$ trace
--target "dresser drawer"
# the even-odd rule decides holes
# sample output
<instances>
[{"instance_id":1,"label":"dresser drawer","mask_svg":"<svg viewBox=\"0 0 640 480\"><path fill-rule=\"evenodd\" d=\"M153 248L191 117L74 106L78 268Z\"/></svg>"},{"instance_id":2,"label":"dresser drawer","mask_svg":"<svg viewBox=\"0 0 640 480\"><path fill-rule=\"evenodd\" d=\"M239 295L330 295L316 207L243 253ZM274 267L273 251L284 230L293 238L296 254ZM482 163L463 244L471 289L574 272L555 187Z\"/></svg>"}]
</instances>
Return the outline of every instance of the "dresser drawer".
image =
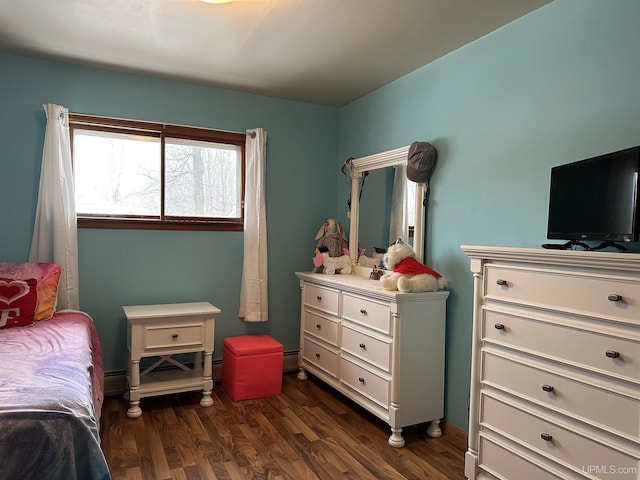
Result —
<instances>
[{"instance_id":1,"label":"dresser drawer","mask_svg":"<svg viewBox=\"0 0 640 480\"><path fill-rule=\"evenodd\" d=\"M522 479L523 480L563 480L568 477L561 476L557 476L528 461L524 458L515 454L512 450L499 445L481 435L480 439L479 458L479 466L484 470L496 476L501 479L510 480Z\"/></svg>"},{"instance_id":2,"label":"dresser drawer","mask_svg":"<svg viewBox=\"0 0 640 480\"><path fill-rule=\"evenodd\" d=\"M304 304L335 316L339 316L339 291L312 284L306 283L304 290Z\"/></svg>"},{"instance_id":3,"label":"dresser drawer","mask_svg":"<svg viewBox=\"0 0 640 480\"><path fill-rule=\"evenodd\" d=\"M338 352L321 345L320 344L305 336L303 343L303 358L307 361L320 368L327 373L335 377L338 377L338 361L339 357Z\"/></svg>"},{"instance_id":4,"label":"dresser drawer","mask_svg":"<svg viewBox=\"0 0 640 480\"><path fill-rule=\"evenodd\" d=\"M342 326L342 340L341 344L342 350L347 352L372 364L390 373L391 355L391 338L384 339L378 338L349 327L343 323Z\"/></svg>"},{"instance_id":5,"label":"dresser drawer","mask_svg":"<svg viewBox=\"0 0 640 480\"><path fill-rule=\"evenodd\" d=\"M304 331L325 341L335 346L338 346L338 327L339 323L335 320L330 319L317 314L310 310L305 310L304 315Z\"/></svg>"},{"instance_id":6,"label":"dresser drawer","mask_svg":"<svg viewBox=\"0 0 640 480\"><path fill-rule=\"evenodd\" d=\"M559 360L592 371L597 371L637 383L640 378L640 341L613 336L520 316L514 314L484 309L483 337L485 341L523 350L555 360Z\"/></svg>"},{"instance_id":7,"label":"dresser drawer","mask_svg":"<svg viewBox=\"0 0 640 480\"><path fill-rule=\"evenodd\" d=\"M618 393L581 382L575 379L545 370L543 366L533 366L485 352L483 358L483 366L482 379L484 383L536 402L592 424L598 425L605 430L620 434L640 442L640 401Z\"/></svg>"},{"instance_id":8,"label":"dresser drawer","mask_svg":"<svg viewBox=\"0 0 640 480\"><path fill-rule=\"evenodd\" d=\"M380 376L358 365L343 357L340 358L340 380L361 394L388 410L389 403L390 387L390 380Z\"/></svg>"},{"instance_id":9,"label":"dresser drawer","mask_svg":"<svg viewBox=\"0 0 640 480\"><path fill-rule=\"evenodd\" d=\"M610 319L640 323L640 280L632 278L622 277L592 276L578 272L561 272L550 270L539 270L488 264L485 273L485 293L487 298L538 306L560 310L564 312L581 314Z\"/></svg>"},{"instance_id":10,"label":"dresser drawer","mask_svg":"<svg viewBox=\"0 0 640 480\"><path fill-rule=\"evenodd\" d=\"M637 472L640 465L638 458L634 457L603 443L598 442L535 414L516 408L513 404L501 401L487 395L482 395L481 416L481 423L484 428L488 428L518 439L529 448L553 460L579 468L583 466L594 465L602 466L607 465L614 465L618 468ZM605 472L593 472L597 478L612 478Z\"/></svg>"},{"instance_id":11,"label":"dresser drawer","mask_svg":"<svg viewBox=\"0 0 640 480\"><path fill-rule=\"evenodd\" d=\"M204 323L200 322L191 324L185 323L177 325L164 325L158 326L146 325L143 327L142 346L143 353L157 353L163 350L168 350L175 353L183 349L187 351L191 351L204 350L204 340L205 332Z\"/></svg>"},{"instance_id":12,"label":"dresser drawer","mask_svg":"<svg viewBox=\"0 0 640 480\"><path fill-rule=\"evenodd\" d=\"M391 316L389 304L382 304L357 296L346 294L343 294L343 318L350 320L356 323L361 324L373 329L389 335L391 334Z\"/></svg>"}]
</instances>

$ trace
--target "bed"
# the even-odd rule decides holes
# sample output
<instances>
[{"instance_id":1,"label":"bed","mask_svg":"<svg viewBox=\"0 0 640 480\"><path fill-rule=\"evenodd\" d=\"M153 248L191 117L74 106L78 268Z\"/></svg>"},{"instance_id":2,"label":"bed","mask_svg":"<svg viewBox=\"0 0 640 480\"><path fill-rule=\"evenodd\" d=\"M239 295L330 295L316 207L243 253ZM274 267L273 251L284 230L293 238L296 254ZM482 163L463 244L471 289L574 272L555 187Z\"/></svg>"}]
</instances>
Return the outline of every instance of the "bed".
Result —
<instances>
[{"instance_id":1,"label":"bed","mask_svg":"<svg viewBox=\"0 0 640 480\"><path fill-rule=\"evenodd\" d=\"M27 318L17 314L29 311L28 292L37 289L36 284L5 277L0 263L0 480L29 479L52 479L77 480L110 479L109 470L100 446L99 425L104 390L102 354L99 338L92 319L85 313L73 310L58 311L43 319ZM21 287L19 281L27 285Z\"/></svg>"}]
</instances>

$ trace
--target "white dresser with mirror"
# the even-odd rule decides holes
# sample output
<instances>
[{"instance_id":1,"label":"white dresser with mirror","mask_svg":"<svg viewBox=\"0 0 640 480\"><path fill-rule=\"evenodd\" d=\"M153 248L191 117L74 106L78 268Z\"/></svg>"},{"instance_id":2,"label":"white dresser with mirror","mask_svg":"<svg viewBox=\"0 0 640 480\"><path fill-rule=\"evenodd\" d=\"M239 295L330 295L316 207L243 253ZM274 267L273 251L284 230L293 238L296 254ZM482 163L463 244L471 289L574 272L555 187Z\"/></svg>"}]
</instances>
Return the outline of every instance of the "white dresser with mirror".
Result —
<instances>
[{"instance_id":1,"label":"white dresser with mirror","mask_svg":"<svg viewBox=\"0 0 640 480\"><path fill-rule=\"evenodd\" d=\"M445 333L447 291L412 293L382 290L378 280L368 278L372 269L358 266L359 180L363 172L395 166L406 162L409 146L352 161L352 174L351 219L349 237L351 260L355 264L351 275L297 272L301 290L301 314L299 364L299 380L306 380L309 372L388 424L391 429L389 444L393 447L402 447L406 443L401 432L404 427L428 422L427 434L434 437L441 436L440 420L443 416L444 403ZM421 201L416 201L413 244L421 260L423 250L423 226L424 208ZM418 196L422 199L424 187L418 186Z\"/></svg>"}]
</instances>

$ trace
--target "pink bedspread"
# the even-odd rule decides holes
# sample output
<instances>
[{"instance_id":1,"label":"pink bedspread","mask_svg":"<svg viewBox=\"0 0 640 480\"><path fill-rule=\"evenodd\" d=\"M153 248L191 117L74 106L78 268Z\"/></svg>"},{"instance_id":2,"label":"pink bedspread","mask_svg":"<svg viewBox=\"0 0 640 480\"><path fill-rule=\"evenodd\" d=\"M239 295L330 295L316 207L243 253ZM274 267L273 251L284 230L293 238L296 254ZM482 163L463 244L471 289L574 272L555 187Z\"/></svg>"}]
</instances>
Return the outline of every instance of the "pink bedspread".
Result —
<instances>
[{"instance_id":1,"label":"pink bedspread","mask_svg":"<svg viewBox=\"0 0 640 480\"><path fill-rule=\"evenodd\" d=\"M99 424L104 391L102 354L99 339L92 319L84 313L76 311L61 311L48 320L36 322L33 326L0 330L0 480L18 478L108 479L109 472L100 447Z\"/></svg>"}]
</instances>

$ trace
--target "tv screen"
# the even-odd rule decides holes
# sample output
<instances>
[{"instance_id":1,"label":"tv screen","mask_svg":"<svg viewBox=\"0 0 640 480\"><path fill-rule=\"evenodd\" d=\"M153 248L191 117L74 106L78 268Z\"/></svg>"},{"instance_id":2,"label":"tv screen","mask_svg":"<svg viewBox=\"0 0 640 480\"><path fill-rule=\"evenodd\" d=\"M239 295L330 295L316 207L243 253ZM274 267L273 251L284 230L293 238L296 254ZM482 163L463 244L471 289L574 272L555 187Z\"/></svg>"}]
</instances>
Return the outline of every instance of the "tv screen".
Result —
<instances>
[{"instance_id":1,"label":"tv screen","mask_svg":"<svg viewBox=\"0 0 640 480\"><path fill-rule=\"evenodd\" d=\"M640 146L554 167L551 171L551 176L547 238L580 241L592 240L610 242L638 242L640 209L638 168L640 152Z\"/></svg>"}]
</instances>

